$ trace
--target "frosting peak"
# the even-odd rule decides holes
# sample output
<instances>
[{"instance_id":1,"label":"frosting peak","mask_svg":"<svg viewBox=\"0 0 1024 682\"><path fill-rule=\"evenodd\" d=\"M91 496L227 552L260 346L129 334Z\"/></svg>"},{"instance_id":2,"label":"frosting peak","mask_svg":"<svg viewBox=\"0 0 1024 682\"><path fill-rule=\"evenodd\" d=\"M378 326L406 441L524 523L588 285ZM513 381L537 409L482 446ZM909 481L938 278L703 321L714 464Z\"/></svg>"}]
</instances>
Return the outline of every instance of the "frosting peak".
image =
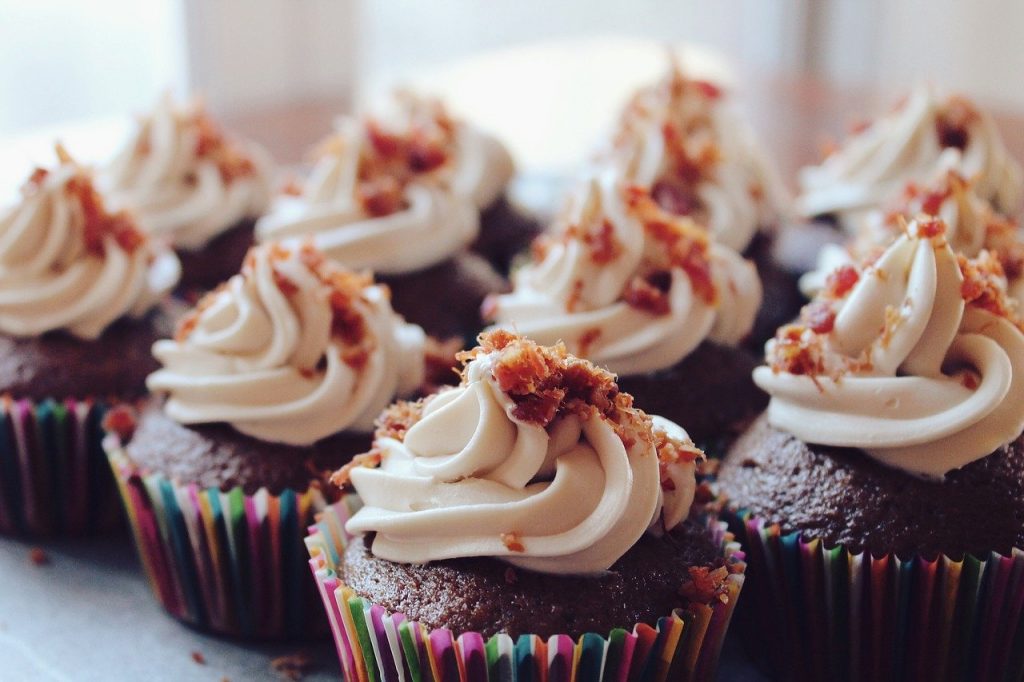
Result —
<instances>
[{"instance_id":1,"label":"frosting peak","mask_svg":"<svg viewBox=\"0 0 1024 682\"><path fill-rule=\"evenodd\" d=\"M777 218L784 200L781 184L750 128L730 107L725 93L714 83L687 78L678 64L674 64L662 81L638 91L623 111L610 160L627 181L649 188L655 200L666 210L678 215L687 215L706 225L716 240L737 251L744 251L759 229L770 226Z\"/></svg>"},{"instance_id":2,"label":"frosting peak","mask_svg":"<svg viewBox=\"0 0 1024 682\"><path fill-rule=\"evenodd\" d=\"M484 311L501 326L514 329L547 345L564 340L572 351L620 374L636 374L671 367L706 339L737 344L750 330L761 299L761 286L754 266L727 247L716 243L691 219L664 211L646 189L617 183L608 175L582 186L555 227L555 237L542 236L534 245L534 261L515 272L513 292L490 299Z\"/></svg>"},{"instance_id":3,"label":"frosting peak","mask_svg":"<svg viewBox=\"0 0 1024 682\"><path fill-rule=\"evenodd\" d=\"M479 232L479 212L497 199L514 172L510 155L497 140L450 116L439 101L401 92L393 98L391 110L359 119L346 118L339 121L336 133L321 144L316 165L302 187L278 197L271 212L259 221L256 232L261 239L291 239L309 237L331 257L349 267L367 267L386 274L414 271L441 262L467 246Z\"/></svg>"},{"instance_id":4,"label":"frosting peak","mask_svg":"<svg viewBox=\"0 0 1024 682\"><path fill-rule=\"evenodd\" d=\"M101 179L116 205L131 208L138 216L143 229L169 238L177 248L196 251L214 237L246 218L261 214L269 201L270 162L262 150L255 145L228 138L197 101L186 107L178 107L168 94L160 100L151 114L140 119L136 130L119 154L104 171Z\"/></svg>"},{"instance_id":5,"label":"frosting peak","mask_svg":"<svg viewBox=\"0 0 1024 682\"><path fill-rule=\"evenodd\" d=\"M36 336L59 328L85 340L98 338L109 325L124 315L141 317L175 286L180 275L180 265L174 253L149 241L137 228L132 216L124 211L110 212L94 185L91 172L75 163L59 145L60 166L52 169L36 169L22 188L20 199L0 213L0 332L14 336Z\"/></svg>"},{"instance_id":6,"label":"frosting peak","mask_svg":"<svg viewBox=\"0 0 1024 682\"><path fill-rule=\"evenodd\" d=\"M424 332L392 312L386 287L372 285L370 278L336 268L311 246L294 249L270 244L251 249L241 273L207 295L181 324L175 339L156 342L153 353L165 366L147 379L149 389L169 393L165 408L170 417L185 424L226 421L241 432L264 440L294 444L309 444L343 430L371 431L374 416L397 395L410 395L424 380Z\"/></svg>"},{"instance_id":7,"label":"frosting peak","mask_svg":"<svg viewBox=\"0 0 1024 682\"><path fill-rule=\"evenodd\" d=\"M920 475L937 477L987 455L1018 437L1024 427L1024 339L1015 310L1016 302L1006 296L1004 275L998 261L984 250L976 260L954 255L945 234L945 226L940 219L920 217L862 273L851 267L837 270L817 299L804 308L801 323L783 327L766 347L768 366L755 369L754 381L772 396L768 411L770 422L807 442L860 448L883 463Z\"/></svg>"},{"instance_id":8,"label":"frosting peak","mask_svg":"<svg viewBox=\"0 0 1024 682\"><path fill-rule=\"evenodd\" d=\"M804 168L800 176L802 195L797 199L798 211L807 216L836 214L848 228L867 210L881 206L897 196L907 181L927 182L936 171L944 150L959 150L959 171L974 182L977 194L1003 212L1012 213L1019 209L1024 183L1021 168L1010 156L992 119L963 96L940 97L932 88L921 86L914 90L889 113L863 128L832 153L819 166Z\"/></svg>"},{"instance_id":9,"label":"frosting peak","mask_svg":"<svg viewBox=\"0 0 1024 682\"><path fill-rule=\"evenodd\" d=\"M461 385L414 404L399 404L382 415L373 452L337 473L336 482L351 482L366 505L346 525L350 533L374 532L373 553L389 561L419 563L456 557L491 556L528 569L553 573L593 573L609 569L646 531L661 533L687 518L695 490L694 461L702 456L679 426L633 409L630 395L619 393L612 375L566 353L563 347L545 348L500 330L482 336L480 348L463 355L465 366Z\"/></svg>"}]
</instances>

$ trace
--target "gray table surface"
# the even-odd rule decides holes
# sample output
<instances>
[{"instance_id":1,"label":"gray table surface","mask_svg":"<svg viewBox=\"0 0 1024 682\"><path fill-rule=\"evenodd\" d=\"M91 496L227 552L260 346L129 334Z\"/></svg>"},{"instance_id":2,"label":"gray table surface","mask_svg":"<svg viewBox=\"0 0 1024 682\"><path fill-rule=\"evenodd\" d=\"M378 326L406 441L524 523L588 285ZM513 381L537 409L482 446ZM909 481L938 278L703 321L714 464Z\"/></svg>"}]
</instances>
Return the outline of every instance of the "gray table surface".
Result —
<instances>
[{"instance_id":1,"label":"gray table surface","mask_svg":"<svg viewBox=\"0 0 1024 682\"><path fill-rule=\"evenodd\" d=\"M0 541L0 681L30 681L100 680L204 681L281 680L269 665L274 658L302 651L310 656L312 665L304 680L333 680L341 677L332 642L326 641L310 644L252 644L210 636L183 626L165 614L153 598L128 536L29 543L4 537ZM762 680L744 660L737 644L729 641L719 678L723 680ZM37 547L44 551L49 561L39 566L32 561L32 550ZM194 662L192 652L201 652L205 664Z\"/></svg>"}]
</instances>

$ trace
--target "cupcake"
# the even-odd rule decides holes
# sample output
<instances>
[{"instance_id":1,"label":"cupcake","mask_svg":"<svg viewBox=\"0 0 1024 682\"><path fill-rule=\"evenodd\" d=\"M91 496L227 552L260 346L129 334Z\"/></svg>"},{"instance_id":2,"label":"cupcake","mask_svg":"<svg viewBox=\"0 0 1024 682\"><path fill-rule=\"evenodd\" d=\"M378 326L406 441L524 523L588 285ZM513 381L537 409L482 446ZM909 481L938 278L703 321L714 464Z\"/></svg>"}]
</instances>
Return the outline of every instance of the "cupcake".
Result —
<instances>
[{"instance_id":1,"label":"cupcake","mask_svg":"<svg viewBox=\"0 0 1024 682\"><path fill-rule=\"evenodd\" d=\"M147 350L169 325L157 304L175 286L181 269L174 253L147 238L128 213L108 211L103 196L97 192L91 171L75 163L62 147L57 146L58 166L34 170L14 203L0 211L0 414L4 423L0 451L0 533L35 536L57 534L73 535L108 529L117 523L116 492L103 454L101 422L110 406L135 401L145 393L145 376L156 367Z\"/></svg>"},{"instance_id":2,"label":"cupcake","mask_svg":"<svg viewBox=\"0 0 1024 682\"><path fill-rule=\"evenodd\" d=\"M248 249L252 245L254 221L267 207L270 197L270 161L265 152L255 144L226 135L197 100L183 107L176 104L169 95L162 98L151 113L139 119L135 129L113 161L102 172L100 180L113 205L128 208L136 215L143 230L172 242L182 262L182 287L187 290L208 290L237 272Z\"/></svg>"},{"instance_id":3,"label":"cupcake","mask_svg":"<svg viewBox=\"0 0 1024 682\"><path fill-rule=\"evenodd\" d=\"M758 362L753 354L739 346L751 330L763 294L755 266L727 246L717 243L692 219L665 211L643 187L623 184L607 173L580 186L549 233L535 242L533 262L515 271L513 292L488 299L484 312L501 327L515 330L543 344L565 343L570 351L618 374L620 386L641 404L673 421L685 421L690 434L702 444L738 431L764 408L768 398L753 385L749 375Z\"/></svg>"},{"instance_id":4,"label":"cupcake","mask_svg":"<svg viewBox=\"0 0 1024 682\"><path fill-rule=\"evenodd\" d=\"M306 182L277 198L273 210L257 223L257 238L280 240L310 239L331 258L348 267L372 269L391 287L395 309L436 336L473 335L480 329L478 310L484 295L502 288L505 282L481 255L466 251L472 244L485 244L483 256L507 262L515 252L526 246L534 233L526 231L509 238L502 225L486 223L489 213L502 211L503 191L514 170L508 152L493 138L449 116L439 102L399 92L388 115L340 120L335 134L320 146L319 157ZM498 259L493 248L506 249Z\"/></svg>"},{"instance_id":5,"label":"cupcake","mask_svg":"<svg viewBox=\"0 0 1024 682\"><path fill-rule=\"evenodd\" d=\"M902 234L906 221L922 213L941 217L946 227L946 239L955 252L970 257L976 257L984 248L998 257L1008 280L1008 290L1011 297L1019 300L1024 292L1021 276L1024 272L1024 244L1020 242L1017 223L1000 212L976 193L977 182L965 177L959 170L961 156L957 150L946 150L938 174L927 186L909 181L898 199L887 208L868 212L845 245L829 244L820 251L816 269L804 274L800 280L801 290L809 299L823 288L829 275L838 268L858 268L862 263L872 261Z\"/></svg>"},{"instance_id":6,"label":"cupcake","mask_svg":"<svg viewBox=\"0 0 1024 682\"><path fill-rule=\"evenodd\" d=\"M720 471L719 485L738 536L750 543L751 596L746 613L752 651L762 652L779 675L815 679L1021 679L1024 668L1021 609L1024 599L1024 504L1024 334L997 258L985 250L974 260L954 254L941 219L922 215L871 265L849 277L837 277L804 312L802 322L782 328L766 348L766 365L755 370L754 381L772 395L768 410L732 447Z\"/></svg>"},{"instance_id":7,"label":"cupcake","mask_svg":"<svg viewBox=\"0 0 1024 682\"><path fill-rule=\"evenodd\" d=\"M688 216L709 231L714 240L754 260L767 293L752 337L758 345L772 335L777 326L794 318L802 302L797 291L795 276L785 271L773 258L775 235L788 200L782 184L749 125L738 114L724 89L713 82L688 78L676 61L661 81L637 91L622 112L612 147L598 160L599 165L611 165L622 180L647 188L660 207L675 215Z\"/></svg>"},{"instance_id":8,"label":"cupcake","mask_svg":"<svg viewBox=\"0 0 1024 682\"><path fill-rule=\"evenodd\" d=\"M452 679L508 679L620 680L649 675L654 679L711 679L728 620L742 584L742 556L718 523L695 512L695 463L702 456L678 425L635 409L630 395L619 392L612 375L568 354L563 347L542 347L508 332L482 334L480 347L465 354L461 385L414 403L397 403L380 417L373 449L334 475L335 483L350 483L356 492L324 513L307 540L347 680L388 679L398 669Z\"/></svg>"},{"instance_id":9,"label":"cupcake","mask_svg":"<svg viewBox=\"0 0 1024 682\"><path fill-rule=\"evenodd\" d=\"M959 152L959 173L975 181L975 192L1003 213L1014 214L1020 207L1024 179L1020 166L1010 156L992 119L966 98L958 95L941 96L930 87L918 86L885 115L862 127L826 157L820 165L803 169L799 177L801 192L796 203L798 212L809 218L829 218L844 229L854 231L866 211L885 206L899 195L908 181L925 184L935 175L944 152L953 149Z\"/></svg>"},{"instance_id":10,"label":"cupcake","mask_svg":"<svg viewBox=\"0 0 1024 682\"><path fill-rule=\"evenodd\" d=\"M148 377L148 389L166 400L154 400L137 416L119 413L108 421L112 433L104 444L119 483L139 552L157 599L172 615L189 624L223 634L260 638L304 636L319 625L307 609L313 595L304 576L301 538L315 511L327 503L322 486L326 474L369 447L374 417L396 396L412 395L424 380L424 335L421 329L406 323L390 309L386 289L361 276L336 267L310 246L292 250L272 243L251 250L240 273L206 296L180 324L175 338L156 342L152 351L163 367Z\"/></svg>"}]
</instances>

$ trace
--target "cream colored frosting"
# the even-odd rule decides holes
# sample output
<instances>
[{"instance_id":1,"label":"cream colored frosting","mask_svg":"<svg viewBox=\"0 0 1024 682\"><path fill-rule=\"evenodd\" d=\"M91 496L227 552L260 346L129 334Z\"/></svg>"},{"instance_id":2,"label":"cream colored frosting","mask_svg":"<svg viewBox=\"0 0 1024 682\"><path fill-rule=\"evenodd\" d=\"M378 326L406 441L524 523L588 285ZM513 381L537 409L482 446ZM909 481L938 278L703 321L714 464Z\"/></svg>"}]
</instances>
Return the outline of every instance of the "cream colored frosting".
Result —
<instances>
[{"instance_id":1,"label":"cream colored frosting","mask_svg":"<svg viewBox=\"0 0 1024 682\"><path fill-rule=\"evenodd\" d=\"M1009 154L992 119L964 99L957 97L942 98L930 87L918 86L900 106L846 141L843 146L824 160L820 165L803 169L800 175L801 194L797 200L798 211L807 216L836 214L847 229L853 229L865 211L882 206L895 199L908 181L927 182L936 172L945 148L938 131L943 121L950 120L963 127L967 142L961 151L958 170L973 181L978 194L1004 212L1011 213L1019 209L1024 183L1021 168Z\"/></svg>"},{"instance_id":2,"label":"cream colored frosting","mask_svg":"<svg viewBox=\"0 0 1024 682\"><path fill-rule=\"evenodd\" d=\"M756 368L754 382L772 395L767 414L771 423L809 443L860 448L883 463L918 475L937 477L987 455L1021 435L1024 424L1024 333L1004 314L995 314L980 302L965 303L963 295L968 289L957 258L941 233L928 239L918 235L919 223L912 223L906 234L895 241L874 264L865 270L849 294L831 304L835 312L834 327L817 334L809 329L785 328L766 347L770 367ZM793 373L785 360L794 347L785 340L794 333L818 370ZM992 272L988 283L1004 306L1009 305L997 273Z\"/></svg>"},{"instance_id":3,"label":"cream colored frosting","mask_svg":"<svg viewBox=\"0 0 1024 682\"><path fill-rule=\"evenodd\" d=\"M177 249L198 250L213 238L246 218L254 218L263 213L270 201L271 164L266 153L257 145L224 137L197 103L179 108L168 94L162 98L150 114L142 118L122 150L104 171L101 180L115 206L129 208L138 215L142 227L151 233L169 238Z\"/></svg>"},{"instance_id":4,"label":"cream colored frosting","mask_svg":"<svg viewBox=\"0 0 1024 682\"><path fill-rule=\"evenodd\" d=\"M386 289L363 282L346 273L323 276L322 256L309 249L287 250L272 244L253 249L243 271L207 297L176 339L156 342L153 352L164 366L146 380L150 391L167 393L166 414L182 423L228 422L240 432L265 440L293 444L308 444L344 430L370 431L377 414L397 395L409 395L424 379L424 332L392 311ZM332 276L350 280L340 288L331 284ZM347 328L338 329L339 322L347 320ZM340 296L344 310L336 309Z\"/></svg>"},{"instance_id":5,"label":"cream colored frosting","mask_svg":"<svg viewBox=\"0 0 1024 682\"><path fill-rule=\"evenodd\" d=\"M60 329L86 340L98 338L109 325L124 316L142 317L178 283L181 266L173 252L147 240L127 214L109 214L93 185L91 173L72 161L61 148L62 164L50 171L38 171L26 185L19 200L0 212L0 333L27 338Z\"/></svg>"},{"instance_id":6,"label":"cream colored frosting","mask_svg":"<svg viewBox=\"0 0 1024 682\"><path fill-rule=\"evenodd\" d=\"M669 368L691 353L704 339L735 345L749 333L761 301L762 290L755 266L724 245L705 242L715 300L708 301L683 267L666 261L668 248L647 229L640 211L626 199L627 189L607 175L584 185L572 198L572 204L557 229L564 237L554 240L543 259L520 268L514 275L513 292L495 297L492 313L498 326L519 332L548 346L563 340L571 350L623 376ZM666 309L662 315L627 302L626 291L634 280L661 269L670 276ZM613 258L596 258L587 240L607 226L617 250ZM659 218L670 222L689 221L661 212Z\"/></svg>"},{"instance_id":7,"label":"cream colored frosting","mask_svg":"<svg viewBox=\"0 0 1024 682\"><path fill-rule=\"evenodd\" d=\"M666 466L672 485L662 485L658 453L651 441L640 439L627 447L607 418L597 413L584 420L573 413L557 417L546 428L514 417L515 403L499 386L491 371L496 353L479 356L468 365L464 385L435 395L425 405L422 418L407 431L403 441L383 437L376 442L382 458L379 468L357 467L351 471L351 481L365 505L349 520L345 529L352 534L375 532L372 548L374 555L395 562L420 563L457 557L493 556L520 567L541 572L584 574L601 572L612 566L645 532L661 533L674 527L688 516L695 492L694 462L679 461ZM655 417L654 428L682 441L689 441L682 429L669 421Z\"/></svg>"},{"instance_id":8,"label":"cream colored frosting","mask_svg":"<svg viewBox=\"0 0 1024 682\"><path fill-rule=\"evenodd\" d=\"M678 66L674 66L662 81L638 91L623 113L619 132L610 159L629 182L652 188L656 197L659 183L676 184L692 197L694 218L707 225L717 241L739 252L745 250L759 229L773 226L787 201L781 182L748 123L740 117L723 92L711 83L687 79ZM683 164L688 167L686 171L676 172Z\"/></svg>"},{"instance_id":9,"label":"cream colored frosting","mask_svg":"<svg viewBox=\"0 0 1024 682\"><path fill-rule=\"evenodd\" d=\"M286 240L312 237L316 245L342 264L391 274L415 271L443 261L469 245L479 233L479 212L498 199L514 172L509 152L494 138L467 124L450 119L437 102L404 94L396 95L391 111L360 121L353 118L343 119L298 195L284 194L277 198L270 213L258 221L257 234L260 239ZM373 159L378 153L373 140L377 128L401 141L411 139L422 130L433 130L432 148L445 156L442 164L426 170L415 170L403 162L399 168L372 169ZM375 174L397 183L402 203L395 211L379 214L369 211L361 199L361 186L373 180Z\"/></svg>"},{"instance_id":10,"label":"cream colored frosting","mask_svg":"<svg viewBox=\"0 0 1024 682\"><path fill-rule=\"evenodd\" d=\"M871 210L859 222L851 239L845 245L829 244L822 248L815 269L803 275L800 280L800 288L806 296L812 297L825 285L828 275L838 267L847 266L859 267L860 263L870 260L902 234L898 217L910 220L924 212L941 218L946 226L946 238L955 253L975 258L983 248L1011 257L1009 250L1017 250L1011 242L1022 242L1016 225L996 211L990 203L978 196L976 189L957 169L961 166L961 153L955 149L948 149L943 154L936 177L923 189L911 182L907 185L900 200L886 210ZM1009 281L1010 293L1015 297L1024 292L1024 284L1018 274Z\"/></svg>"}]
</instances>

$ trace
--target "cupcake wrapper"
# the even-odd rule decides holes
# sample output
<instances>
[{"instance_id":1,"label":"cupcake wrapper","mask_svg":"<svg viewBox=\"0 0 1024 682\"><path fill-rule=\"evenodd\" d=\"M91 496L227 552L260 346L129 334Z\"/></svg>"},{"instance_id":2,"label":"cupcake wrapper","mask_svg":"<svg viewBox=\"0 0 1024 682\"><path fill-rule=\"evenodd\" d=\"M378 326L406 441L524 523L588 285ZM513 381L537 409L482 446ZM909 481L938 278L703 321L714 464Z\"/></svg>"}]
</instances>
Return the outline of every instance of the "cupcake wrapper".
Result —
<instances>
[{"instance_id":1,"label":"cupcake wrapper","mask_svg":"<svg viewBox=\"0 0 1024 682\"><path fill-rule=\"evenodd\" d=\"M108 408L105 404L88 400L14 400L6 398L0 401L0 533L32 537L56 535L75 536L111 530L119 524L119 514L114 483L102 447L102 420Z\"/></svg>"},{"instance_id":2,"label":"cupcake wrapper","mask_svg":"<svg viewBox=\"0 0 1024 682\"><path fill-rule=\"evenodd\" d=\"M276 495L263 488L249 496L239 486L227 491L177 483L160 474L143 473L131 462L113 435L104 443L127 512L135 543L152 589L159 602L173 616L193 626L223 634L251 638L302 638L327 631L315 593L305 575L302 537L315 512L326 505L321 491L312 485L305 493L287 489Z\"/></svg>"},{"instance_id":3,"label":"cupcake wrapper","mask_svg":"<svg viewBox=\"0 0 1024 682\"><path fill-rule=\"evenodd\" d=\"M804 541L798 533L782 534L779 527L740 509L723 515L746 551L750 568L744 602L736 621L753 656L783 679L860 680L920 679L967 680L1024 680L1024 551L1015 549L1009 557L993 553L983 558L967 555L962 561L943 556L930 560L920 557L902 559L894 555L852 554L843 547L827 548L820 540Z\"/></svg>"},{"instance_id":4,"label":"cupcake wrapper","mask_svg":"<svg viewBox=\"0 0 1024 682\"><path fill-rule=\"evenodd\" d=\"M431 629L361 598L340 580L333 570L351 537L344 530L345 523L360 504L357 495L348 495L321 513L306 539L311 568L331 626L344 679L350 682L454 682L516 681L521 682L606 682L712 680L724 637L744 580L743 554L723 523L708 519L709 528L735 571L727 578L725 598L712 606L698 605L675 610L653 625L638 624L630 631L618 628L605 636L589 633L575 639L567 635L555 635L545 639L535 635L523 635L515 640L503 633L487 638L473 631L456 635L446 629Z\"/></svg>"}]
</instances>

